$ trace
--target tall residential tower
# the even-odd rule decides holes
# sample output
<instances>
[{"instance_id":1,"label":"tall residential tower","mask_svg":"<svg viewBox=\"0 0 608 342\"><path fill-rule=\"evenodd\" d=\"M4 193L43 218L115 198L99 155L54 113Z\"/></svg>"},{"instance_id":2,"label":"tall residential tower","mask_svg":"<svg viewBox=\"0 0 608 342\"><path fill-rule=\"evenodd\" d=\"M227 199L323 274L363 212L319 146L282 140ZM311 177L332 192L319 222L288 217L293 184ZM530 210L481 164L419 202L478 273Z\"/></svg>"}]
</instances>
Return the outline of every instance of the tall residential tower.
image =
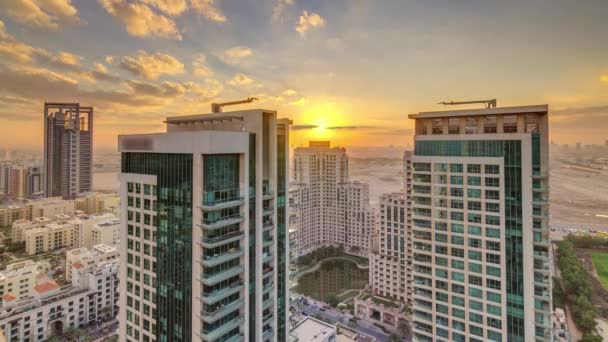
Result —
<instances>
[{"instance_id":1,"label":"tall residential tower","mask_svg":"<svg viewBox=\"0 0 608 342\"><path fill-rule=\"evenodd\" d=\"M167 133L119 136L119 147L122 157L121 192L121 256L125 266L121 268L120 341L286 341L288 325L288 250L286 193L288 186L288 119L278 119L275 111L257 109L249 110L167 118Z\"/></svg>"},{"instance_id":2,"label":"tall residential tower","mask_svg":"<svg viewBox=\"0 0 608 342\"><path fill-rule=\"evenodd\" d=\"M74 199L78 194L91 191L92 185L92 156L93 134L93 107L81 107L79 103L45 103L44 112L44 179L43 190L46 197L56 197L60 196L67 199Z\"/></svg>"},{"instance_id":3,"label":"tall residential tower","mask_svg":"<svg viewBox=\"0 0 608 342\"><path fill-rule=\"evenodd\" d=\"M414 340L419 341L499 341L522 342L551 340L551 278L549 249L548 206L548 105L425 112L409 116L415 120L415 149L413 159L412 191L413 267L413 310Z\"/></svg>"},{"instance_id":4,"label":"tall residential tower","mask_svg":"<svg viewBox=\"0 0 608 342\"><path fill-rule=\"evenodd\" d=\"M320 247L331 245L341 245L345 247L351 252L366 255L370 245L370 237L374 228L375 216L369 202L369 187L367 183L348 180L348 158L345 148L337 147L331 147L329 141L311 141L308 147L299 147L294 150L293 182L295 186L290 193L292 200L295 205L295 221L297 226L298 254L302 255L307 254Z\"/></svg>"}]
</instances>

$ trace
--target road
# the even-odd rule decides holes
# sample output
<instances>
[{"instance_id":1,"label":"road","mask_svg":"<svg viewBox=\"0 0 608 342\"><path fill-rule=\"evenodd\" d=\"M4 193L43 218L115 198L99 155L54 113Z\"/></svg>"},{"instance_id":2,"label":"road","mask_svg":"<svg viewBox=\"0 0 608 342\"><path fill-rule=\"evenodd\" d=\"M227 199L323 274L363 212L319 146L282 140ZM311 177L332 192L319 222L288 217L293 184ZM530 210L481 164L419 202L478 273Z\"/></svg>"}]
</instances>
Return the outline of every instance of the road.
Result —
<instances>
[{"instance_id":1,"label":"road","mask_svg":"<svg viewBox=\"0 0 608 342\"><path fill-rule=\"evenodd\" d=\"M349 320L353 316L347 313L339 317L340 312L333 308L322 311L320 309L325 303L318 302L312 299L308 299L310 305L307 306L302 303L302 312L306 312L309 316L313 314L317 314L324 319L323 320L333 324L340 323L345 326L348 326ZM376 338L378 342L385 342L389 340L389 335L383 332L380 328L369 322L359 319L353 328L361 332Z\"/></svg>"}]
</instances>

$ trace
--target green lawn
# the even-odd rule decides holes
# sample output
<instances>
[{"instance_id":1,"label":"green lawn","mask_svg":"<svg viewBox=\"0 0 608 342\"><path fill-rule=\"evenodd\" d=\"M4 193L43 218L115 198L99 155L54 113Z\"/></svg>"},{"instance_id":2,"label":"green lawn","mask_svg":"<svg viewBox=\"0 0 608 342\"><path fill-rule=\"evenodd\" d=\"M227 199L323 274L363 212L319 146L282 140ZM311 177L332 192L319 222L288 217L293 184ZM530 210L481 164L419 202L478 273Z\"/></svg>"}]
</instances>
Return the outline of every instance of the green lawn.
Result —
<instances>
[{"instance_id":1,"label":"green lawn","mask_svg":"<svg viewBox=\"0 0 608 342\"><path fill-rule=\"evenodd\" d=\"M600 281L604 288L608 289L608 252L592 252L591 254L593 263L600 278Z\"/></svg>"},{"instance_id":2,"label":"green lawn","mask_svg":"<svg viewBox=\"0 0 608 342\"><path fill-rule=\"evenodd\" d=\"M340 302L342 302L355 296L361 292L358 290L351 290L347 292L337 297Z\"/></svg>"}]
</instances>

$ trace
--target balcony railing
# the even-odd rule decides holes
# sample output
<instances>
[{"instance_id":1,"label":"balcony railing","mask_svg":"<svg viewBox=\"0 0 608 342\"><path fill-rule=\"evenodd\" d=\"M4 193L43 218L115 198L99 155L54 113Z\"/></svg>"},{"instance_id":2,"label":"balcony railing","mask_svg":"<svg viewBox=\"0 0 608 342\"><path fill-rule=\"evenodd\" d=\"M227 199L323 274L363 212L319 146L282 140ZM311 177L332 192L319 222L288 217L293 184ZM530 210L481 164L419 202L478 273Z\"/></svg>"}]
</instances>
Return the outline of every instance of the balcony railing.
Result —
<instances>
[{"instance_id":1,"label":"balcony railing","mask_svg":"<svg viewBox=\"0 0 608 342\"><path fill-rule=\"evenodd\" d=\"M207 285L212 285L238 275L243 272L243 267L239 265L234 266L228 269L211 274L207 273L203 274L202 278L203 283Z\"/></svg>"},{"instance_id":2,"label":"balcony railing","mask_svg":"<svg viewBox=\"0 0 608 342\"><path fill-rule=\"evenodd\" d=\"M203 192L203 196L202 203L204 209L213 210L217 210L219 206L228 207L238 205L238 201L242 203L244 198L240 194L240 188L233 188L219 191L209 191Z\"/></svg>"},{"instance_id":3,"label":"balcony railing","mask_svg":"<svg viewBox=\"0 0 608 342\"><path fill-rule=\"evenodd\" d=\"M213 341L218 339L230 331L240 326L243 320L243 317L237 317L223 325L218 326L211 330L205 329L201 330L201 336L204 340Z\"/></svg>"},{"instance_id":4,"label":"balcony railing","mask_svg":"<svg viewBox=\"0 0 608 342\"><path fill-rule=\"evenodd\" d=\"M217 247L224 244L232 242L237 241L244 236L243 231L237 231L215 237L211 238L207 237L202 237L202 246L205 248L212 248Z\"/></svg>"},{"instance_id":5,"label":"balcony railing","mask_svg":"<svg viewBox=\"0 0 608 342\"><path fill-rule=\"evenodd\" d=\"M208 304L214 303L228 296L238 292L244 287L242 281L237 281L221 289L210 292L202 292L202 301Z\"/></svg>"},{"instance_id":6,"label":"balcony railing","mask_svg":"<svg viewBox=\"0 0 608 342\"><path fill-rule=\"evenodd\" d=\"M212 255L203 256L203 260L202 264L208 267L212 267L225 262L241 256L243 255L243 251L239 248L233 248L223 253L211 256Z\"/></svg>"},{"instance_id":7,"label":"balcony railing","mask_svg":"<svg viewBox=\"0 0 608 342\"><path fill-rule=\"evenodd\" d=\"M202 320L209 323L214 322L226 315L242 307L244 303L243 299L240 298L232 302L224 305L215 310L210 312L202 310L201 315Z\"/></svg>"}]
</instances>

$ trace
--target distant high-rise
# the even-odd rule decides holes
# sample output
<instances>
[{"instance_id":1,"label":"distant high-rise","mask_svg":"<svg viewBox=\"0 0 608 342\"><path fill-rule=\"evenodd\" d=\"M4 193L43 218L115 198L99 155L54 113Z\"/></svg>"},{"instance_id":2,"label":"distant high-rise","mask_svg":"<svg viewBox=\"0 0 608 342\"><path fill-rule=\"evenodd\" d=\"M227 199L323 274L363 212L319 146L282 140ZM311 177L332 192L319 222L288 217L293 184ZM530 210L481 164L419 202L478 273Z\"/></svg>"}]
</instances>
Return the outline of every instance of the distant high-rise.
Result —
<instances>
[{"instance_id":1,"label":"distant high-rise","mask_svg":"<svg viewBox=\"0 0 608 342\"><path fill-rule=\"evenodd\" d=\"M295 148L293 173L294 189L290 190L291 200L295 205L293 219L297 228L298 254L303 255L309 253L317 248L332 245L341 245L354 252L366 255L370 246L371 234L374 228L375 216L369 202L369 187L367 183L348 180L348 158L345 148L337 147L331 147L329 141L311 141L308 147Z\"/></svg>"},{"instance_id":2,"label":"distant high-rise","mask_svg":"<svg viewBox=\"0 0 608 342\"><path fill-rule=\"evenodd\" d=\"M529 106L425 112L409 116L415 120L415 149L412 162L413 308L414 341L502 341L507 342L552 341L552 286L549 231L548 192L548 105Z\"/></svg>"},{"instance_id":3,"label":"distant high-rise","mask_svg":"<svg viewBox=\"0 0 608 342\"><path fill-rule=\"evenodd\" d=\"M44 179L43 190L46 197L60 197L73 199L80 193L91 191L92 185L93 111L93 107L83 107L78 103L45 103L44 112Z\"/></svg>"},{"instance_id":4,"label":"distant high-rise","mask_svg":"<svg viewBox=\"0 0 608 342\"><path fill-rule=\"evenodd\" d=\"M289 165L289 119L278 119L275 111L257 109L167 118L167 133L119 136L119 149L122 155L121 181L121 216L120 257L125 266L121 268L119 337L121 341L246 341L250 342L287 341L289 296L288 291L288 209L286 205Z\"/></svg>"}]
</instances>

